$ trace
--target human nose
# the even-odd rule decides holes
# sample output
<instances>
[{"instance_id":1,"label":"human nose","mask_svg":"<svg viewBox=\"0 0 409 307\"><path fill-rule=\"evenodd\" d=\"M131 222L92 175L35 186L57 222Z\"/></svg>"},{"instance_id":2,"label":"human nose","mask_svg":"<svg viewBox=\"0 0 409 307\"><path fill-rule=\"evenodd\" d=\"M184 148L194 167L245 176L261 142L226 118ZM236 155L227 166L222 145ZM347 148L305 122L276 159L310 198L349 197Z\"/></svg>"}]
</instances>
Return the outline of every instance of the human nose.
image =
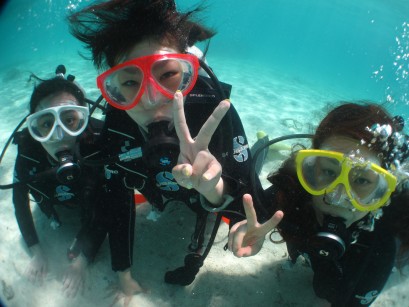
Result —
<instances>
[{"instance_id":1,"label":"human nose","mask_svg":"<svg viewBox=\"0 0 409 307\"><path fill-rule=\"evenodd\" d=\"M146 83L144 87L144 92L142 96L141 101L146 109L150 109L155 108L164 104L166 104L172 101L172 99L168 98L161 93L152 77L150 77Z\"/></svg>"},{"instance_id":2,"label":"human nose","mask_svg":"<svg viewBox=\"0 0 409 307\"><path fill-rule=\"evenodd\" d=\"M348 200L348 196L346 192L346 189L343 183L339 183L336 187L327 193L327 198L330 202L331 204L336 205L342 205L346 199L347 200Z\"/></svg>"},{"instance_id":3,"label":"human nose","mask_svg":"<svg viewBox=\"0 0 409 307\"><path fill-rule=\"evenodd\" d=\"M144 93L142 98L143 102L147 108L151 108L157 106L161 101L160 102L161 95L160 93L153 83L154 82L151 77L149 79L145 86Z\"/></svg>"},{"instance_id":4,"label":"human nose","mask_svg":"<svg viewBox=\"0 0 409 307\"><path fill-rule=\"evenodd\" d=\"M50 140L53 141L61 141L64 137L65 134L62 128L57 124L51 136Z\"/></svg>"}]
</instances>

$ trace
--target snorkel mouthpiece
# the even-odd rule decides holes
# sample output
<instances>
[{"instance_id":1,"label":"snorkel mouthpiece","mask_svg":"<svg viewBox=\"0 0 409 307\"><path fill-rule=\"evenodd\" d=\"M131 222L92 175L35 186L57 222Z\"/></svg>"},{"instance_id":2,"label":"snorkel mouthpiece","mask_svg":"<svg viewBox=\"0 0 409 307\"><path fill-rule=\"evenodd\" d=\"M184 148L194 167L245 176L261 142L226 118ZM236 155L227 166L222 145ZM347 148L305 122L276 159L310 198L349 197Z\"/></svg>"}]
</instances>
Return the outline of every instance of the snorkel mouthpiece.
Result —
<instances>
[{"instance_id":1,"label":"snorkel mouthpiece","mask_svg":"<svg viewBox=\"0 0 409 307\"><path fill-rule=\"evenodd\" d=\"M148 134L147 141L142 148L143 158L145 162L150 168L170 171L177 164L177 160L180 152L179 140L174 129L170 130L168 129L170 121L164 120L163 121L155 122L148 125Z\"/></svg>"},{"instance_id":2,"label":"snorkel mouthpiece","mask_svg":"<svg viewBox=\"0 0 409 307\"><path fill-rule=\"evenodd\" d=\"M69 151L62 151L57 153L56 154L56 155L58 159L59 166L56 172L56 176L58 181L63 184L68 184L78 179L81 174L81 170L79 164L75 163L72 155Z\"/></svg>"}]
</instances>

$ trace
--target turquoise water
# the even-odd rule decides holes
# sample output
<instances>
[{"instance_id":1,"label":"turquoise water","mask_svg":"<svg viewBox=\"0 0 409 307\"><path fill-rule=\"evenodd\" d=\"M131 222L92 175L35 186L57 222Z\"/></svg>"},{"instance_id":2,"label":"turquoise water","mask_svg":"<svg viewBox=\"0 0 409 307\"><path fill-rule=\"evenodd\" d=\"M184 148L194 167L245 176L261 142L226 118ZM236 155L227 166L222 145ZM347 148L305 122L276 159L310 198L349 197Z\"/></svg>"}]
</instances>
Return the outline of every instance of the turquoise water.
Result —
<instances>
[{"instance_id":1,"label":"turquoise water","mask_svg":"<svg viewBox=\"0 0 409 307\"><path fill-rule=\"evenodd\" d=\"M343 1L339 0L254 0L251 4L243 0L208 0L205 4L206 8L199 16L204 23L218 32L210 43L207 60L220 79L233 85L232 101L239 112L251 144L256 141L256 131L265 130L271 138L294 133L309 133L320 120L326 107L340 101L368 99L385 105L392 114L401 114L409 122L409 2L405 0L394 0L392 5L380 0ZM81 57L80 53L89 55L69 33L65 16L93 2L88 0L13 0L6 3L1 12L0 33L3 43L0 49L0 95L2 99L0 110L3 119L0 123L0 142L4 143L15 126L26 112L33 85L26 81L31 71L42 78L52 77L56 65L65 64L68 70L85 89L89 98L96 99L99 95L95 80L98 73L90 62ZM184 11L197 5L199 1L183 0L177 1L178 9ZM12 174L13 158L2 162L7 166L7 174ZM204 50L204 44L198 44Z\"/></svg>"},{"instance_id":2,"label":"turquoise water","mask_svg":"<svg viewBox=\"0 0 409 307\"><path fill-rule=\"evenodd\" d=\"M311 132L321 116L324 108L341 100L354 100L369 99L379 103L385 103L390 113L403 115L409 124L409 2L405 0L252 0L209 0L202 16L205 23L219 32L211 41L207 59L220 79L233 85L232 101L239 112L251 143L255 141L255 131L264 130L271 136L279 136L292 133ZM60 64L65 64L68 70L85 89L89 98L95 99L100 95L95 83L97 73L91 63L80 57L78 53L84 51L79 43L69 34L65 18L72 11L88 5L93 1L81 0L13 0L7 2L0 14L0 36L2 40L0 51L0 145L4 144L15 126L27 112L27 106L32 90L32 84L26 82L31 71L44 78L52 77L55 67ZM0 191L3 208L0 216L4 216L0 232L15 235L3 241L7 249L21 251L21 246L14 247L19 233L15 222L10 191ZM15 154L15 146L11 146L0 168L3 183L11 181ZM186 10L199 1L184 0L177 2L179 9ZM160 299L173 296L173 290L160 288L164 293L154 292ZM388 306L388 293L385 288L385 298L379 298L375 306ZM203 298L199 290L188 297L193 300ZM233 292L234 296L245 301L249 295ZM215 284L212 279L207 283L202 280L205 289ZM179 289L176 297L185 298L183 291ZM26 265L28 259L21 259L21 265ZM155 281L161 282L162 276L155 276ZM220 298L228 297L228 293L220 293ZM13 272L10 277L19 280ZM238 277L228 281L234 284ZM12 256L4 258L9 263ZM15 269L6 267L8 273ZM61 285L53 285L52 291ZM4 247L0 247L0 257Z\"/></svg>"},{"instance_id":3,"label":"turquoise water","mask_svg":"<svg viewBox=\"0 0 409 307\"><path fill-rule=\"evenodd\" d=\"M307 1L293 0L255 0L250 3L243 0L206 1L207 8L202 16L207 24L217 30L218 34L211 42L208 58L229 59L238 66L242 66L242 74L252 74L253 67L262 66L312 85L313 87L336 92L346 99L369 99L379 102L389 100L394 113L404 113L407 119L408 95L408 66L409 26L404 23L409 23L409 2L402 0L388 2L381 0L348 1L334 0L330 1L322 0ZM68 33L65 16L71 11L88 5L92 1L42 0L31 1L19 0L7 1L1 14L0 25L0 32L3 42L0 52L1 59L0 70L8 69L25 61L66 58L79 58L78 51L82 48ZM180 10L192 7L197 1L176 1ZM262 74L258 78L266 78Z\"/></svg>"}]
</instances>

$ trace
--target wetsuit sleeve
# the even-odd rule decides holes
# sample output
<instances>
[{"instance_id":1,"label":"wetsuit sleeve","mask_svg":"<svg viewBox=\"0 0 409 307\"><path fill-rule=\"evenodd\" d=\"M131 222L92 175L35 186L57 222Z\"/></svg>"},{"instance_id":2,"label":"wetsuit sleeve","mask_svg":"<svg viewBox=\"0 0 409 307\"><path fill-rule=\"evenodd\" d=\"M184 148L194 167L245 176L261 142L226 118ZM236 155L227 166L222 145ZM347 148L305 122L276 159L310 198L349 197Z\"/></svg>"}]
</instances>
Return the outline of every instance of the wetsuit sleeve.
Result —
<instances>
[{"instance_id":1,"label":"wetsuit sleeve","mask_svg":"<svg viewBox=\"0 0 409 307\"><path fill-rule=\"evenodd\" d=\"M16 219L22 235L24 240L29 248L30 247L40 242L39 241L35 227L30 207L29 192L28 187L24 184L18 184L13 187L13 204L14 206ZM19 178L23 177L23 174L27 173L27 166L18 155L17 157L15 167L15 176Z\"/></svg>"}]
</instances>

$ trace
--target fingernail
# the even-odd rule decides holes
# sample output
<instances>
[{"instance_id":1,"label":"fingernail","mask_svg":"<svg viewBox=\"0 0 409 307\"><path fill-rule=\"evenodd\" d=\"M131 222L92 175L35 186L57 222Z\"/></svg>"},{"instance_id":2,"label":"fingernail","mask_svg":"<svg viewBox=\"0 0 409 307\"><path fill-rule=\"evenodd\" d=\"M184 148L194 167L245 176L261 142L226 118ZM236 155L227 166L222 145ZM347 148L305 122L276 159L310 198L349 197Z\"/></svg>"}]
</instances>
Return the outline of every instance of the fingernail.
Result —
<instances>
[{"instance_id":1,"label":"fingernail","mask_svg":"<svg viewBox=\"0 0 409 307\"><path fill-rule=\"evenodd\" d=\"M183 97L183 95L181 91L179 90L178 89L175 93L174 97L179 97L177 96Z\"/></svg>"},{"instance_id":2,"label":"fingernail","mask_svg":"<svg viewBox=\"0 0 409 307\"><path fill-rule=\"evenodd\" d=\"M191 175L190 171L188 167L185 167L182 172L185 177L190 177Z\"/></svg>"},{"instance_id":3,"label":"fingernail","mask_svg":"<svg viewBox=\"0 0 409 307\"><path fill-rule=\"evenodd\" d=\"M203 174L202 178L207 181L209 181L211 178L210 174L206 173L204 174Z\"/></svg>"},{"instance_id":4,"label":"fingernail","mask_svg":"<svg viewBox=\"0 0 409 307\"><path fill-rule=\"evenodd\" d=\"M221 102L221 106L223 109L227 109L230 108L231 102L229 99L225 99L223 102L222 104Z\"/></svg>"}]
</instances>

